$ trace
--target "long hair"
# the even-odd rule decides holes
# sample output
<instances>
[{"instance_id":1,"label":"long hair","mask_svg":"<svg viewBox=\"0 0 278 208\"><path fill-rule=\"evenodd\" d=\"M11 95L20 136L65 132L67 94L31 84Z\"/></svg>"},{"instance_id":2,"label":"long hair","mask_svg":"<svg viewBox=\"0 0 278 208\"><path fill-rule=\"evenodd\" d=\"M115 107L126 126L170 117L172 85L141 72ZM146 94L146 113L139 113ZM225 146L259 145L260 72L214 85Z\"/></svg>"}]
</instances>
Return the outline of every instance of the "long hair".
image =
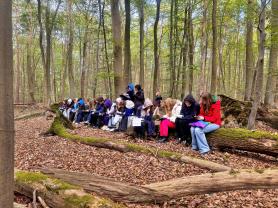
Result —
<instances>
[{"instance_id":1,"label":"long hair","mask_svg":"<svg viewBox=\"0 0 278 208\"><path fill-rule=\"evenodd\" d=\"M212 95L209 93L205 92L201 94L201 103L202 107L207 115L207 113L208 113L211 107L213 101L212 100ZM206 102L203 102L204 101Z\"/></svg>"}]
</instances>

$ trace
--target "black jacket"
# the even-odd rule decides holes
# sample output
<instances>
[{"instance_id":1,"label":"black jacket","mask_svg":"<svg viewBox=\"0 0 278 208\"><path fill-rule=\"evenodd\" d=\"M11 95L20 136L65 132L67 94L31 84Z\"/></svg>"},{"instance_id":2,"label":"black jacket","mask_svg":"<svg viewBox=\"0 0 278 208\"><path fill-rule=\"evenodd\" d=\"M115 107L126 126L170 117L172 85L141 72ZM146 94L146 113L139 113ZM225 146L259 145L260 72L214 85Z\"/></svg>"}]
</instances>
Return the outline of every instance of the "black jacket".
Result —
<instances>
[{"instance_id":1,"label":"black jacket","mask_svg":"<svg viewBox=\"0 0 278 208\"><path fill-rule=\"evenodd\" d=\"M134 100L135 108L139 108L138 107L143 105L145 100L144 93L145 92L141 89L137 91L134 96Z\"/></svg>"},{"instance_id":2,"label":"black jacket","mask_svg":"<svg viewBox=\"0 0 278 208\"><path fill-rule=\"evenodd\" d=\"M183 119L188 120L188 122L194 122L194 116L197 116L199 114L200 110L200 106L195 100L192 95L189 95L185 97L183 102L182 107L180 114L183 115ZM191 106L189 107L188 108L185 104L185 101L187 101L191 103Z\"/></svg>"}]
</instances>

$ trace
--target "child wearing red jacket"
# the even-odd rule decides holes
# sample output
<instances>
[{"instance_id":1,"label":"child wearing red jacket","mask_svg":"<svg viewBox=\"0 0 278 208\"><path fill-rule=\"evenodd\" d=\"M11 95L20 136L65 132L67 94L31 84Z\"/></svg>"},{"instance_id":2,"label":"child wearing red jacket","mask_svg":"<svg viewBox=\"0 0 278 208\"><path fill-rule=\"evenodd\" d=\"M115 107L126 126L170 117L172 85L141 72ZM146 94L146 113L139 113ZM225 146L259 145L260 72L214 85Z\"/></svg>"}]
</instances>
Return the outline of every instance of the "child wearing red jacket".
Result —
<instances>
[{"instance_id":1,"label":"child wearing red jacket","mask_svg":"<svg viewBox=\"0 0 278 208\"><path fill-rule=\"evenodd\" d=\"M192 149L195 150L199 150L200 154L205 154L209 152L210 148L207 142L205 134L211 132L212 132L220 128L221 124L221 104L220 100L213 102L212 94L208 93L203 93L201 96L200 109L200 113L197 117L197 120L206 121L204 122L209 122L204 128L196 127L191 127L192 145Z\"/></svg>"}]
</instances>

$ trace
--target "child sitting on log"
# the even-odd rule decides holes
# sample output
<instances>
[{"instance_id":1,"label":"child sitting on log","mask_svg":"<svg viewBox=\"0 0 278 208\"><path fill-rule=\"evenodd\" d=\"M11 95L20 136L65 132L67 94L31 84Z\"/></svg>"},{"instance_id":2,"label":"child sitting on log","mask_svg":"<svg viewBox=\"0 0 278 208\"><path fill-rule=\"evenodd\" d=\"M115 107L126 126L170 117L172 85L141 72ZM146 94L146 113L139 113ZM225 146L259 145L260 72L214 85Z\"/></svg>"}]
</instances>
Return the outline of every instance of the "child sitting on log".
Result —
<instances>
[{"instance_id":1,"label":"child sitting on log","mask_svg":"<svg viewBox=\"0 0 278 208\"><path fill-rule=\"evenodd\" d=\"M161 142L163 143L168 141L169 137L169 129L175 129L175 121L178 116L179 116L181 109L182 103L180 100L170 99L172 98L167 98L164 102L163 104L166 114L162 117L160 125L160 137L159 142Z\"/></svg>"},{"instance_id":2,"label":"child sitting on log","mask_svg":"<svg viewBox=\"0 0 278 208\"><path fill-rule=\"evenodd\" d=\"M136 136L143 137L143 138L145 137L145 133L147 133L147 137L154 137L156 136L155 129L155 125L153 119L153 104L151 100L147 98L145 101L140 114L138 118L135 119L141 119L141 126L140 123L136 124L136 126L134 126L134 129Z\"/></svg>"},{"instance_id":3,"label":"child sitting on log","mask_svg":"<svg viewBox=\"0 0 278 208\"><path fill-rule=\"evenodd\" d=\"M210 152L210 148L207 142L207 140L205 134L208 133L212 132L220 128L221 124L221 104L220 100L214 101L212 95L209 93L204 93L201 95L200 108L200 114L195 118L199 121L191 124L192 126L190 130L191 130L192 142L192 150L194 150L198 151L202 154L206 154Z\"/></svg>"},{"instance_id":4,"label":"child sitting on log","mask_svg":"<svg viewBox=\"0 0 278 208\"><path fill-rule=\"evenodd\" d=\"M190 145L192 140L191 139L190 126L189 124L197 120L194 117L200 113L200 106L195 100L192 95L187 95L184 99L181 110L180 115L181 116L178 116L175 122L176 126L177 141L178 139L177 143L182 143L188 145Z\"/></svg>"}]
</instances>

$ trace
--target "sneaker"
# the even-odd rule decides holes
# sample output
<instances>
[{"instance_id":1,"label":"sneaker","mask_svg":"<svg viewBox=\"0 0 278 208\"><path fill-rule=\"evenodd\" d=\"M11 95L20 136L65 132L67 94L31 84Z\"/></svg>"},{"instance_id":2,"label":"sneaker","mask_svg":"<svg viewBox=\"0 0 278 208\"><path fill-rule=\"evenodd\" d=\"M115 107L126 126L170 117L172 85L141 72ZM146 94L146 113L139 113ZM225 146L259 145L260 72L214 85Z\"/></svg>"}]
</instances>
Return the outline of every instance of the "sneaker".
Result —
<instances>
[{"instance_id":1,"label":"sneaker","mask_svg":"<svg viewBox=\"0 0 278 208\"><path fill-rule=\"evenodd\" d=\"M160 137L162 138L157 141L160 143L165 143L169 140L168 139L167 137Z\"/></svg>"},{"instance_id":2,"label":"sneaker","mask_svg":"<svg viewBox=\"0 0 278 208\"><path fill-rule=\"evenodd\" d=\"M179 144L183 142L181 138L177 138L176 143L177 144Z\"/></svg>"},{"instance_id":3,"label":"sneaker","mask_svg":"<svg viewBox=\"0 0 278 208\"><path fill-rule=\"evenodd\" d=\"M109 129L108 128L107 126L104 126L100 129L105 130Z\"/></svg>"}]
</instances>

